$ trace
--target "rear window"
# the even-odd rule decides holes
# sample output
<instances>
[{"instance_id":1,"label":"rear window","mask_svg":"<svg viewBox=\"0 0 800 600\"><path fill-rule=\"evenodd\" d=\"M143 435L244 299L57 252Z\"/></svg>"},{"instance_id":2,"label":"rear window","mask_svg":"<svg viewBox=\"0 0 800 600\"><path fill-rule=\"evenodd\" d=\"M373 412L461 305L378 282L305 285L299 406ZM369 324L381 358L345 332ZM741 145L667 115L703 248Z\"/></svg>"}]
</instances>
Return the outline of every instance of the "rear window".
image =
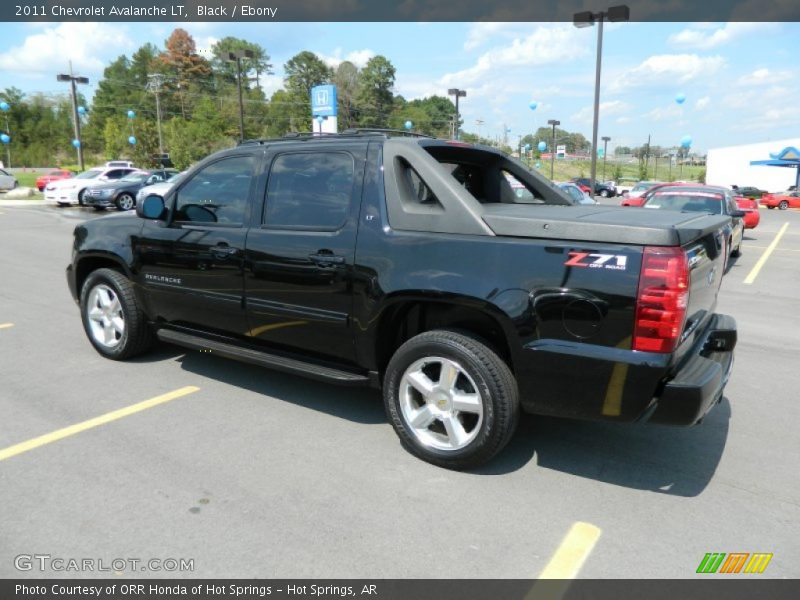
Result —
<instances>
[{"instance_id":1,"label":"rear window","mask_svg":"<svg viewBox=\"0 0 800 600\"><path fill-rule=\"evenodd\" d=\"M715 214L722 214L723 202L723 195L709 192L699 192L685 191L665 190L656 192L645 202L644 207L649 208L656 208L688 212L707 212Z\"/></svg>"}]
</instances>

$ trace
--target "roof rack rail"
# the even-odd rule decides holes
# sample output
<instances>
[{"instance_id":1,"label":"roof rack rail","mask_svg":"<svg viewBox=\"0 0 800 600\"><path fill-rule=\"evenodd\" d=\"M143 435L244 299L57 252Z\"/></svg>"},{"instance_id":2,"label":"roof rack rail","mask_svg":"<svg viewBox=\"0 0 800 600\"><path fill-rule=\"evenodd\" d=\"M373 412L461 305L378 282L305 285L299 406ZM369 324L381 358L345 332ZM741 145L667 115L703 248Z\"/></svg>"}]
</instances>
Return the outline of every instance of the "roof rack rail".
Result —
<instances>
[{"instance_id":1,"label":"roof rack rail","mask_svg":"<svg viewBox=\"0 0 800 600\"><path fill-rule=\"evenodd\" d=\"M323 138L350 137L366 136L368 135L388 137L394 135L432 139L436 139L435 137L423 134L410 132L404 130L371 128L349 128L338 133L326 132L287 132L282 137L272 138L250 139L239 142L238 146L247 145L259 145L271 142L276 142L285 141L289 139L306 140Z\"/></svg>"},{"instance_id":2,"label":"roof rack rail","mask_svg":"<svg viewBox=\"0 0 800 600\"><path fill-rule=\"evenodd\" d=\"M379 128L349 128L341 132L346 134L351 133L362 134L366 133L381 134L387 135L392 134L411 137L417 137L433 139L436 137L425 134L417 133L399 129Z\"/></svg>"}]
</instances>

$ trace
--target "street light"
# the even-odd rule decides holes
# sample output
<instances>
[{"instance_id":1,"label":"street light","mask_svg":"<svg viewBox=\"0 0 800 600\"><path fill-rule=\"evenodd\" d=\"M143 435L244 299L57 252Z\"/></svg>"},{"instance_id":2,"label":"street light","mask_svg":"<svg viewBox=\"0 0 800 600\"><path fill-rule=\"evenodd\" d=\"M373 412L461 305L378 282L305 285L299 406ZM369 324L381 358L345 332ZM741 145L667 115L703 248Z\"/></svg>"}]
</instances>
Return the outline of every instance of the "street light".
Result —
<instances>
[{"instance_id":1,"label":"street light","mask_svg":"<svg viewBox=\"0 0 800 600\"><path fill-rule=\"evenodd\" d=\"M560 125L560 121L553 119L551 119L546 122L552 126L551 149L551 181L554 177L554 171L555 145L555 130L557 125Z\"/></svg>"},{"instance_id":2,"label":"street light","mask_svg":"<svg viewBox=\"0 0 800 600\"><path fill-rule=\"evenodd\" d=\"M466 97L467 91L456 88L450 88L448 91L448 95L455 96L455 100L456 116L454 130L454 139L459 139L459 120L460 122L459 113L459 97Z\"/></svg>"},{"instance_id":3,"label":"street light","mask_svg":"<svg viewBox=\"0 0 800 600\"><path fill-rule=\"evenodd\" d=\"M76 83L81 84L89 84L89 78L73 75L71 61L69 62L70 70L69 74L57 74L57 81L62 82L69 82L71 86L71 99L73 112L74 130L75 140L80 141L80 122L78 112L76 94ZM79 143L78 145L73 144L76 148L78 157L80 171L84 171L83 145Z\"/></svg>"},{"instance_id":4,"label":"street light","mask_svg":"<svg viewBox=\"0 0 800 600\"><path fill-rule=\"evenodd\" d=\"M228 52L228 60L231 62L235 62L237 66L237 82L238 90L239 110L240 132L240 141L244 142L244 121L243 108L242 85L242 79L241 58L254 58L254 51L247 49L240 51Z\"/></svg>"},{"instance_id":5,"label":"street light","mask_svg":"<svg viewBox=\"0 0 800 600\"><path fill-rule=\"evenodd\" d=\"M612 139L606 135L601 138L604 143L603 164L603 174L602 178L604 182L606 179L606 168L607 148L608 142Z\"/></svg>"},{"instance_id":6,"label":"street light","mask_svg":"<svg viewBox=\"0 0 800 600\"><path fill-rule=\"evenodd\" d=\"M594 13L590 11L575 13L573 17L573 24L579 28L588 27L598 23L596 68L593 126L591 173L590 185L592 195L595 191L597 148L597 140L599 113L599 103L601 68L603 23L606 19L611 22L630 21L630 8L626 5L620 5L611 7L607 11Z\"/></svg>"}]
</instances>

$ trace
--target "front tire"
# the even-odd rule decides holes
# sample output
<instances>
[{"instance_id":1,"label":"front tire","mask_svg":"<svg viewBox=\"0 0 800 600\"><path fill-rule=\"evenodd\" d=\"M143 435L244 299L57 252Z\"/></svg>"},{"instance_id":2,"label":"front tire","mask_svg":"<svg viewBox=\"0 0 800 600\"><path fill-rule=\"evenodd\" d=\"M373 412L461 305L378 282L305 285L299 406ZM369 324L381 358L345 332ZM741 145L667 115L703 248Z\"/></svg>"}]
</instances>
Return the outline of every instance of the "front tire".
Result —
<instances>
[{"instance_id":1,"label":"front tire","mask_svg":"<svg viewBox=\"0 0 800 600\"><path fill-rule=\"evenodd\" d=\"M141 307L137 303L131 282L122 274L111 269L103 268L90 273L82 288L80 302L82 320L87 337L98 352L107 358L115 360L121 360L133 357L146 351L152 346L154 339L152 330Z\"/></svg>"},{"instance_id":2,"label":"front tire","mask_svg":"<svg viewBox=\"0 0 800 600\"><path fill-rule=\"evenodd\" d=\"M489 461L507 445L519 421L519 401L516 381L507 364L483 342L464 334L445 330L434 330L415 336L400 347L389 362L384 379L384 402L388 417L405 448L420 459L441 467L460 470L477 467Z\"/></svg>"},{"instance_id":3,"label":"front tire","mask_svg":"<svg viewBox=\"0 0 800 600\"><path fill-rule=\"evenodd\" d=\"M85 190L80 190L77 197L79 206L84 206L84 196Z\"/></svg>"},{"instance_id":4,"label":"front tire","mask_svg":"<svg viewBox=\"0 0 800 600\"><path fill-rule=\"evenodd\" d=\"M600 196L604 198L608 198L610 193L609 192L608 190L604 189L600 191Z\"/></svg>"},{"instance_id":5,"label":"front tire","mask_svg":"<svg viewBox=\"0 0 800 600\"><path fill-rule=\"evenodd\" d=\"M136 204L135 198L131 194L127 193L121 193L115 202L116 207L118 211L125 211L130 210L134 208Z\"/></svg>"}]
</instances>

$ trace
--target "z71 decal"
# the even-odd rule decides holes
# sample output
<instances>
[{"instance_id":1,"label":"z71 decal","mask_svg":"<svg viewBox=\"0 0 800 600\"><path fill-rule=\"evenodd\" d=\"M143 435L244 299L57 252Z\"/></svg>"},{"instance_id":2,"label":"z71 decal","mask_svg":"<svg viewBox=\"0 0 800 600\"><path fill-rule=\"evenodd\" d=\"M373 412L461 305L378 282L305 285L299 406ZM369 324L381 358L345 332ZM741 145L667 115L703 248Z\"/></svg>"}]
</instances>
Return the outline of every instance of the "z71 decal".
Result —
<instances>
[{"instance_id":1,"label":"z71 decal","mask_svg":"<svg viewBox=\"0 0 800 600\"><path fill-rule=\"evenodd\" d=\"M627 258L625 255L616 255L573 251L569 253L569 260L564 263L565 266L588 268L599 268L613 270L626 270Z\"/></svg>"}]
</instances>

